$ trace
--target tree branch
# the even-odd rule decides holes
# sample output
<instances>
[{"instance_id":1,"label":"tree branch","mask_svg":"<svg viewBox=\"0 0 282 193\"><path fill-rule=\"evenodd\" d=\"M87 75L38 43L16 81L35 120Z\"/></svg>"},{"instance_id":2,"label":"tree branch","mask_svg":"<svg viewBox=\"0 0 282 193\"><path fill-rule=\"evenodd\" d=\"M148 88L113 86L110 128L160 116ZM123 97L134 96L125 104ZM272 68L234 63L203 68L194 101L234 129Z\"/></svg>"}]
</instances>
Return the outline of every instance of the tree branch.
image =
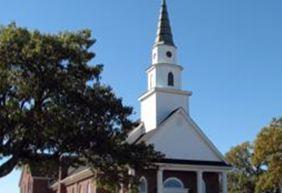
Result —
<instances>
[{"instance_id":1,"label":"tree branch","mask_svg":"<svg viewBox=\"0 0 282 193\"><path fill-rule=\"evenodd\" d=\"M12 172L14 168L17 164L17 162L18 160L16 156L14 156L11 158L3 164L0 167L0 178L5 176Z\"/></svg>"}]
</instances>

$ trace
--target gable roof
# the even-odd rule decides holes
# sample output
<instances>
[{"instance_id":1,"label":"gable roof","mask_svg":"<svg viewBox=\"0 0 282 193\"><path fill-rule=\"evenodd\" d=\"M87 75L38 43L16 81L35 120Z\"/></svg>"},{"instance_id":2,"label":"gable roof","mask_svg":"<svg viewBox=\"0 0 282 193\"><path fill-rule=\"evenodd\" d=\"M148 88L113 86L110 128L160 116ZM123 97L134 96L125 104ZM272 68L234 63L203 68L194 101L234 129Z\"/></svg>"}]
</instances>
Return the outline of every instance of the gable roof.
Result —
<instances>
[{"instance_id":1,"label":"gable roof","mask_svg":"<svg viewBox=\"0 0 282 193\"><path fill-rule=\"evenodd\" d=\"M145 134L145 129L142 130L144 131L140 133L139 131L139 136L135 138L135 139L133 143L137 143L144 142L148 141L157 131L159 127L157 128L152 130L146 133ZM176 109L170 113L167 117L165 117L163 121L161 121L160 125L171 117L174 113L180 109L181 108L178 108ZM137 128L140 127L141 125L137 127L136 130L141 128ZM143 123L142 126L143 127L144 127ZM138 132L136 131L135 131L136 133ZM131 137L130 134L129 137Z\"/></svg>"},{"instance_id":2,"label":"gable roof","mask_svg":"<svg viewBox=\"0 0 282 193\"><path fill-rule=\"evenodd\" d=\"M157 132L157 129L154 129L146 133L144 133L138 137L134 143L146 142L147 141Z\"/></svg>"},{"instance_id":3,"label":"gable roof","mask_svg":"<svg viewBox=\"0 0 282 193\"><path fill-rule=\"evenodd\" d=\"M174 118L180 115L182 115L183 118L193 126L191 127L193 130L206 145L221 162L223 162L223 165L228 165L228 164L225 160L223 155L220 152L208 138L203 132L200 128L186 112L183 108L178 108L173 111L162 121L161 122L157 128L147 133L143 133L135 142L136 143L144 142L148 143L152 142L154 137L156 137L168 123L169 122Z\"/></svg>"}]
</instances>

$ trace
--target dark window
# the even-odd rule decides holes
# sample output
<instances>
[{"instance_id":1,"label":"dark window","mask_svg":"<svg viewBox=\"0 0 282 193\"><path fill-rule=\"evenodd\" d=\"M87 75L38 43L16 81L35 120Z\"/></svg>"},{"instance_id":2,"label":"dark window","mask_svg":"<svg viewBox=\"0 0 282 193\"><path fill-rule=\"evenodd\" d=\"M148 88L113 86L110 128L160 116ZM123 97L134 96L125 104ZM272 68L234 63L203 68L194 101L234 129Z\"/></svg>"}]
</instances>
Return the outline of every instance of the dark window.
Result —
<instances>
[{"instance_id":1,"label":"dark window","mask_svg":"<svg viewBox=\"0 0 282 193\"><path fill-rule=\"evenodd\" d=\"M177 178L171 178L167 179L164 183L164 188L182 188L184 187L182 181Z\"/></svg>"},{"instance_id":2,"label":"dark window","mask_svg":"<svg viewBox=\"0 0 282 193\"><path fill-rule=\"evenodd\" d=\"M140 180L139 189L139 193L147 193L147 182L146 178L142 177Z\"/></svg>"},{"instance_id":3,"label":"dark window","mask_svg":"<svg viewBox=\"0 0 282 193\"><path fill-rule=\"evenodd\" d=\"M169 72L168 75L168 86L174 86L174 77L172 72Z\"/></svg>"},{"instance_id":4,"label":"dark window","mask_svg":"<svg viewBox=\"0 0 282 193\"><path fill-rule=\"evenodd\" d=\"M166 53L167 57L171 58L172 57L172 53L169 51Z\"/></svg>"}]
</instances>

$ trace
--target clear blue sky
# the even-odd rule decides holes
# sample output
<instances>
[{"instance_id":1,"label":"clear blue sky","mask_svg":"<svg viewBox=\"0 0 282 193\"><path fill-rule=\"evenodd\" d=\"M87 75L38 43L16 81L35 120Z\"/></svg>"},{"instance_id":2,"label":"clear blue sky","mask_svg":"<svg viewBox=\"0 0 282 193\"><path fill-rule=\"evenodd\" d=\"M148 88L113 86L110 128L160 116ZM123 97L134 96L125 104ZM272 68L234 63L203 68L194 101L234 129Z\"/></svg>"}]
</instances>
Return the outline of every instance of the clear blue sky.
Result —
<instances>
[{"instance_id":1,"label":"clear blue sky","mask_svg":"<svg viewBox=\"0 0 282 193\"><path fill-rule=\"evenodd\" d=\"M191 99L191 115L217 147L224 153L232 146L247 140L253 140L261 127L269 123L273 117L282 116L282 0L276 0L211 0L168 0L170 16L172 24L175 41L179 49L179 62L185 69L183 73L183 81L184 89L190 90L194 93ZM92 63L102 63L106 66L103 75L103 81L111 85L119 96L123 97L125 103L134 107L136 113L135 118L139 117L139 105L137 98L146 90L146 81L145 70L150 64L150 57L151 47L155 37L160 0L50 0L46 1L30 0L26 1L16 0L0 0L0 23L5 25L13 21L21 26L25 26L31 29L38 29L44 32L56 32L66 30L76 30L84 28L89 28L93 30L93 35L98 41L93 50L97 53L97 57ZM19 178L19 171L0 180L0 193L18 193L17 185Z\"/></svg>"}]
</instances>

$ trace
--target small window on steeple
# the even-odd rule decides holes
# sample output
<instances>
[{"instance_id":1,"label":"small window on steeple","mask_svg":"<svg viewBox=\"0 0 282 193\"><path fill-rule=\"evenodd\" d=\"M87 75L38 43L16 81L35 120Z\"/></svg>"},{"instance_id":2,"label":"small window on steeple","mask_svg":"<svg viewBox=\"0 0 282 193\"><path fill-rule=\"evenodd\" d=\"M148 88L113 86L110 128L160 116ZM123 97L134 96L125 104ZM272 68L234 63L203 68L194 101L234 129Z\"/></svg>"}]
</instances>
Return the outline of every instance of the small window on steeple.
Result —
<instances>
[{"instance_id":1,"label":"small window on steeple","mask_svg":"<svg viewBox=\"0 0 282 193\"><path fill-rule=\"evenodd\" d=\"M169 50L166 54L168 58L171 58L172 56L172 54Z\"/></svg>"},{"instance_id":2,"label":"small window on steeple","mask_svg":"<svg viewBox=\"0 0 282 193\"><path fill-rule=\"evenodd\" d=\"M168 75L168 86L174 86L174 76L172 72L169 72Z\"/></svg>"}]
</instances>

